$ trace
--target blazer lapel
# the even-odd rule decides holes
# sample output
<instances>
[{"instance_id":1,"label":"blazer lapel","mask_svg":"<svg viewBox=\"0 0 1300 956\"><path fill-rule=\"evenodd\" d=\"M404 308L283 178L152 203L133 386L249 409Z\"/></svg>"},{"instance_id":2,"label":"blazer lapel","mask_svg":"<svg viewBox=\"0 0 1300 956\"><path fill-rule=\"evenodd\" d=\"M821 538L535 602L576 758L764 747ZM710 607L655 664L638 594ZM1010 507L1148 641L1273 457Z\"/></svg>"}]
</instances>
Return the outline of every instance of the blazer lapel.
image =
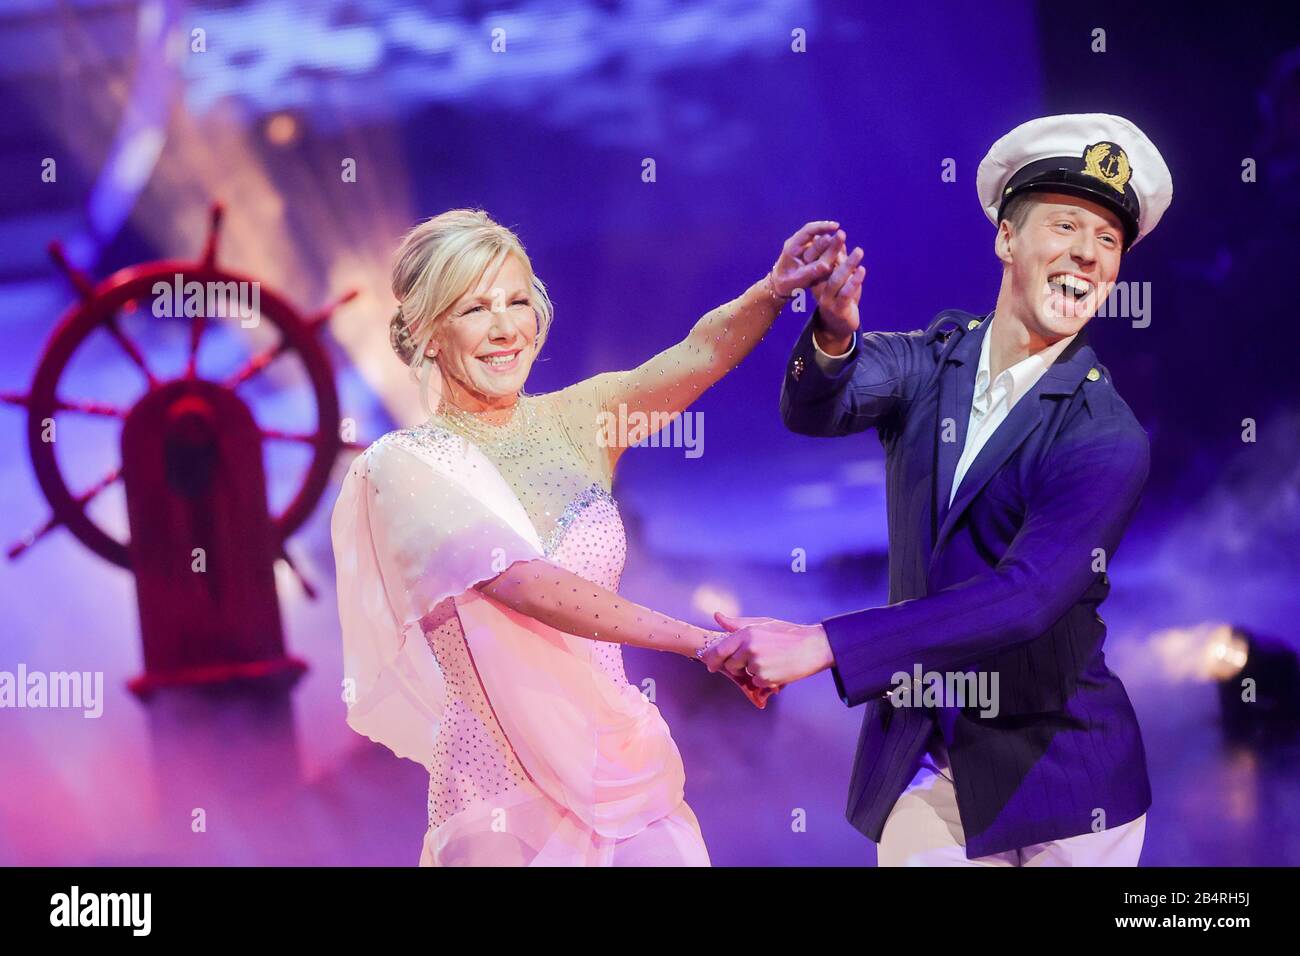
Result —
<instances>
[{"instance_id":1,"label":"blazer lapel","mask_svg":"<svg viewBox=\"0 0 1300 956\"><path fill-rule=\"evenodd\" d=\"M939 413L936 430L936 465L931 527L931 547L938 539L938 531L946 517L955 469L965 442L982 339L989 328L991 313L982 320L979 329L965 335L948 356L940 378L939 395ZM943 441L947 422L954 423L955 441Z\"/></svg>"},{"instance_id":2,"label":"blazer lapel","mask_svg":"<svg viewBox=\"0 0 1300 956\"><path fill-rule=\"evenodd\" d=\"M950 507L944 511L931 555L931 562L962 514L990 479L1041 423L1047 411L1041 400L1045 397L1073 393L1095 362L1095 355L1082 330L1030 391L1019 399L1007 417L992 434L971 464ZM950 453L953 464L944 470L944 480L939 482L945 503L950 490L956 461L965 442L965 424L961 428L961 439ZM974 370L971 374L972 385L964 391L964 413L968 418L973 390Z\"/></svg>"}]
</instances>

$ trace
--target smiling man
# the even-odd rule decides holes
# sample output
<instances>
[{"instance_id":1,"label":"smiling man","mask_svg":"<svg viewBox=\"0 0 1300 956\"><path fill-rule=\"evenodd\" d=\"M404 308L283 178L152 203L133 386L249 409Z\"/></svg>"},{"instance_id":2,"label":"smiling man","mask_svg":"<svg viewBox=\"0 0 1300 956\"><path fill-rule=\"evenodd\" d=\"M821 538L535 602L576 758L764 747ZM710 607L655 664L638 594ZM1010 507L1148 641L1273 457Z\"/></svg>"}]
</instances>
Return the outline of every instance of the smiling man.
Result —
<instances>
[{"instance_id":1,"label":"smiling man","mask_svg":"<svg viewBox=\"0 0 1300 956\"><path fill-rule=\"evenodd\" d=\"M886 450L890 605L841 614L814 625L717 615L730 633L701 655L710 667L748 672L759 686L780 686L830 667L843 702L866 707L846 810L849 821L879 845L880 865L1137 865L1151 796L1140 730L1128 694L1103 659L1105 626L1097 610L1110 589L1106 570L1138 501L1150 467L1148 438L1086 340L1085 328L1117 280L1122 254L1154 228L1172 200L1171 174L1153 143L1129 121L1105 113L1044 117L1021 125L995 143L977 170L978 197L997 230L994 247L1003 275L994 311L984 316L946 310L923 332L858 334L862 249L837 253L838 268L815 290L819 306L793 350L781 397L783 420L794 432L839 437L874 428ZM987 676L997 678L998 706L983 709L944 691ZM914 673L935 677L919 687Z\"/></svg>"}]
</instances>

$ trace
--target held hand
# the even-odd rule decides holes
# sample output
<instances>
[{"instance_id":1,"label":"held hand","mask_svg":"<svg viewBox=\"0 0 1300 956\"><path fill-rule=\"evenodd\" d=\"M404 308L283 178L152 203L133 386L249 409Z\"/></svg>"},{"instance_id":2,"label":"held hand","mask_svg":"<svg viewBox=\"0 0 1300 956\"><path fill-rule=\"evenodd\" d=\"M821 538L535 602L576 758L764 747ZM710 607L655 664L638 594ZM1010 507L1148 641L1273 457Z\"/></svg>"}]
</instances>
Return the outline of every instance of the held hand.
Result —
<instances>
[{"instance_id":1,"label":"held hand","mask_svg":"<svg viewBox=\"0 0 1300 956\"><path fill-rule=\"evenodd\" d=\"M850 344L860 325L859 305L862 286L867 271L861 263L864 253L861 247L855 247L851 254L846 254L846 236L841 229L835 234L832 246L817 253L817 262L832 258L835 267L826 278L813 284L812 289L818 303L821 322L819 344L836 346L830 350L836 355Z\"/></svg>"},{"instance_id":2,"label":"held hand","mask_svg":"<svg viewBox=\"0 0 1300 956\"><path fill-rule=\"evenodd\" d=\"M779 691L780 687L757 687L746 674L735 675L725 670L725 676L740 689L743 694L759 709L765 709L768 699Z\"/></svg>"},{"instance_id":3,"label":"held hand","mask_svg":"<svg viewBox=\"0 0 1300 956\"><path fill-rule=\"evenodd\" d=\"M732 633L722 640L711 643L703 652L702 659L711 671L723 669L732 674L743 674L758 688L770 687L777 688L828 668L835 663L826 633L822 625L799 625L770 618L734 617L718 612L714 615L718 623Z\"/></svg>"},{"instance_id":4,"label":"held hand","mask_svg":"<svg viewBox=\"0 0 1300 956\"><path fill-rule=\"evenodd\" d=\"M830 252L833 246L838 223L833 221L814 221L806 224L786 241L778 258L770 273L773 289L777 295L787 299L797 290L827 279L833 271L835 261Z\"/></svg>"},{"instance_id":5,"label":"held hand","mask_svg":"<svg viewBox=\"0 0 1300 956\"><path fill-rule=\"evenodd\" d=\"M765 687L757 687L750 677L742 671L738 675L724 670L725 675L758 709L764 709L769 698L778 692L779 688ZM709 644L727 637L726 632L716 632L702 650L708 649Z\"/></svg>"}]
</instances>

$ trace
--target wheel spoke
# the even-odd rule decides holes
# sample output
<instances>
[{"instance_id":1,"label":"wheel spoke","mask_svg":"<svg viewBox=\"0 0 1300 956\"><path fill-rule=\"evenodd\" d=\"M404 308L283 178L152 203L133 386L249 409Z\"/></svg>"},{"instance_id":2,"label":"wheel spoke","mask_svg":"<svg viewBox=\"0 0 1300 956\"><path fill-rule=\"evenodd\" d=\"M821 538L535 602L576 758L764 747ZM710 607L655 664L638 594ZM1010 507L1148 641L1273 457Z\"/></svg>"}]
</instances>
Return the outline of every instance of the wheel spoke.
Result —
<instances>
[{"instance_id":1,"label":"wheel spoke","mask_svg":"<svg viewBox=\"0 0 1300 956\"><path fill-rule=\"evenodd\" d=\"M289 441L303 444L314 445L318 440L318 433L300 433L268 428L258 426L263 440Z\"/></svg>"},{"instance_id":2,"label":"wheel spoke","mask_svg":"<svg viewBox=\"0 0 1300 956\"><path fill-rule=\"evenodd\" d=\"M118 406L94 400L75 399L71 400L56 397L53 401L53 411L64 411L103 417L123 419L127 416L128 410ZM25 407L30 406L30 394L0 393L0 402Z\"/></svg>"},{"instance_id":3,"label":"wheel spoke","mask_svg":"<svg viewBox=\"0 0 1300 956\"><path fill-rule=\"evenodd\" d=\"M217 252L225 210L224 205L220 202L215 202L210 205L209 216L209 230L199 262L205 268L211 270L216 268ZM185 375L187 379L197 378L197 361L201 340L208 327L208 319L206 315L195 315L191 321L190 330L189 352Z\"/></svg>"},{"instance_id":4,"label":"wheel spoke","mask_svg":"<svg viewBox=\"0 0 1300 956\"><path fill-rule=\"evenodd\" d=\"M222 385L228 389L233 389L260 373L277 358L289 349L288 342L282 339L277 345L254 356L240 369L226 380Z\"/></svg>"},{"instance_id":5,"label":"wheel spoke","mask_svg":"<svg viewBox=\"0 0 1300 956\"><path fill-rule=\"evenodd\" d=\"M357 298L360 290L353 289L346 292L311 316L304 321L312 333L320 330L335 311L343 305Z\"/></svg>"},{"instance_id":6,"label":"wheel spoke","mask_svg":"<svg viewBox=\"0 0 1300 956\"><path fill-rule=\"evenodd\" d=\"M29 532L8 547L7 552L8 560L13 561L19 557L61 523L56 516L51 515L47 521L37 529Z\"/></svg>"},{"instance_id":7,"label":"wheel spoke","mask_svg":"<svg viewBox=\"0 0 1300 956\"><path fill-rule=\"evenodd\" d=\"M54 403L55 411L65 411L95 416L125 419L128 413L127 409L107 403L91 400L78 399L74 400L55 398Z\"/></svg>"},{"instance_id":8,"label":"wheel spoke","mask_svg":"<svg viewBox=\"0 0 1300 956\"><path fill-rule=\"evenodd\" d=\"M95 497L115 482L121 477L121 470L120 466L109 472L97 482L78 495L74 496L74 501L79 505L86 505Z\"/></svg>"},{"instance_id":9,"label":"wheel spoke","mask_svg":"<svg viewBox=\"0 0 1300 956\"><path fill-rule=\"evenodd\" d=\"M56 515L51 515L44 524L37 529L24 535L20 540L10 545L7 552L8 560L14 560L62 523ZM98 481L72 499L80 506L85 506L95 497L121 477L121 468L113 469Z\"/></svg>"},{"instance_id":10,"label":"wheel spoke","mask_svg":"<svg viewBox=\"0 0 1300 956\"><path fill-rule=\"evenodd\" d=\"M54 240L48 245L47 250L56 267L63 273L83 302L90 301L94 295L94 284L88 275L76 267L67 259L65 251L62 245L58 240Z\"/></svg>"},{"instance_id":11,"label":"wheel spoke","mask_svg":"<svg viewBox=\"0 0 1300 956\"><path fill-rule=\"evenodd\" d=\"M149 368L143 354L133 341L123 332L118 323L118 315L112 315L104 323L111 336L115 339L126 354L144 375L150 388L158 386L158 381Z\"/></svg>"},{"instance_id":12,"label":"wheel spoke","mask_svg":"<svg viewBox=\"0 0 1300 956\"><path fill-rule=\"evenodd\" d=\"M279 552L279 557L283 559L292 572L297 578L304 592L310 600L316 600L318 596L317 590L312 584L303 574L289 554L283 542L281 542Z\"/></svg>"},{"instance_id":13,"label":"wheel spoke","mask_svg":"<svg viewBox=\"0 0 1300 956\"><path fill-rule=\"evenodd\" d=\"M217 250L224 214L224 204L215 201L210 207L209 216L209 230L203 251L200 257L200 261L206 268L211 269L215 268L217 255Z\"/></svg>"},{"instance_id":14,"label":"wheel spoke","mask_svg":"<svg viewBox=\"0 0 1300 956\"><path fill-rule=\"evenodd\" d=\"M189 353L186 366L185 377L190 380L197 378L197 360L202 337L208 326L206 315L199 314L193 317L190 324Z\"/></svg>"}]
</instances>

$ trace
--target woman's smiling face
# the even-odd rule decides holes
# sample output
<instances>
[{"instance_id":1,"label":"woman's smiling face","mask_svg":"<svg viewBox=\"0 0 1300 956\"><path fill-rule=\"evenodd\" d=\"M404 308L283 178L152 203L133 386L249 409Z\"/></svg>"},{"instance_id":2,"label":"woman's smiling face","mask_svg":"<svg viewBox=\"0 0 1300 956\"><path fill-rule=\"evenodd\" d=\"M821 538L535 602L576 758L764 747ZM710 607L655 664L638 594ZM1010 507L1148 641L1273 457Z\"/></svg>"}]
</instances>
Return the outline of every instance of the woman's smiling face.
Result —
<instances>
[{"instance_id":1,"label":"woman's smiling face","mask_svg":"<svg viewBox=\"0 0 1300 956\"><path fill-rule=\"evenodd\" d=\"M514 404L527 378L536 354L538 323L528 273L515 255L507 255L495 274L484 273L477 286L463 294L446 314L434 333L436 359L443 376L447 398L455 404L473 411L489 408L504 408Z\"/></svg>"}]
</instances>

